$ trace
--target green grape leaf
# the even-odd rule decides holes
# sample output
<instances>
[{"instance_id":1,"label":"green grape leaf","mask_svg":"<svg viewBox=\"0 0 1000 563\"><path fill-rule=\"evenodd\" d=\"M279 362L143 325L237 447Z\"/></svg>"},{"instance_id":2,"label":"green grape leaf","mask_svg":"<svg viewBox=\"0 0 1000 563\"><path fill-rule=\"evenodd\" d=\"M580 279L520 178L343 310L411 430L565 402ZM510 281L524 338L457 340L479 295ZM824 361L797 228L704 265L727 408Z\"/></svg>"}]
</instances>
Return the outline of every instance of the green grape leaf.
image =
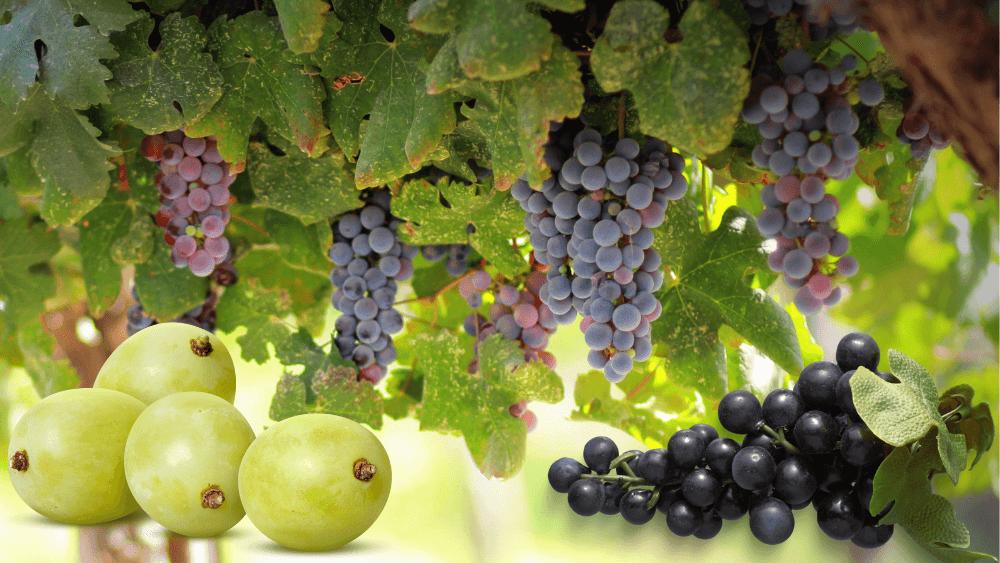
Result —
<instances>
[{"instance_id":1,"label":"green grape leaf","mask_svg":"<svg viewBox=\"0 0 1000 563\"><path fill-rule=\"evenodd\" d=\"M285 290L289 301L285 313L293 313L301 325L317 331L322 330L329 303L328 299L332 290L328 276L295 267L284 261L284 254L279 249L253 248L241 257L238 264L241 280L252 280L261 287L270 291Z\"/></svg>"},{"instance_id":2,"label":"green grape leaf","mask_svg":"<svg viewBox=\"0 0 1000 563\"><path fill-rule=\"evenodd\" d=\"M31 119L23 111L20 115L14 112L14 108L0 101L0 158L6 157L26 145L32 136Z\"/></svg>"},{"instance_id":3,"label":"green grape leaf","mask_svg":"<svg viewBox=\"0 0 1000 563\"><path fill-rule=\"evenodd\" d=\"M174 318L204 302L207 290L207 279L194 276L188 267L180 268L174 266L170 257L171 249L164 243L158 242L154 248L154 252L146 262L136 265L134 279L139 297L147 314L158 321L163 322ZM223 329L229 332L234 329Z\"/></svg>"},{"instance_id":4,"label":"green grape leaf","mask_svg":"<svg viewBox=\"0 0 1000 563\"><path fill-rule=\"evenodd\" d=\"M957 432L965 436L967 448L977 451L970 468L975 467L992 445L995 437L995 426L989 404L982 402L972 408L971 414L957 423Z\"/></svg>"},{"instance_id":5,"label":"green grape leaf","mask_svg":"<svg viewBox=\"0 0 1000 563\"><path fill-rule=\"evenodd\" d=\"M264 227L273 242L277 244L282 260L289 266L325 277L329 275L332 265L327 255L327 251L332 244L332 232L329 227L323 224L317 224L313 227L304 225L287 214L267 208L264 214ZM327 237L321 241L321 236Z\"/></svg>"},{"instance_id":6,"label":"green grape leaf","mask_svg":"<svg viewBox=\"0 0 1000 563\"><path fill-rule=\"evenodd\" d=\"M463 434L468 448L481 472L488 477L507 478L517 474L524 462L526 439L526 426L523 421L510 415L508 408L520 400L538 400L554 404L563 398L561 379L541 362L524 363L523 352L514 341L504 340L499 334L491 336L479 344L479 371L469 375L462 360L465 354L458 337L446 331L435 333L425 333L414 339L413 346L427 374L424 385L421 418L421 429L459 432Z\"/></svg>"},{"instance_id":7,"label":"green grape leaf","mask_svg":"<svg viewBox=\"0 0 1000 563\"><path fill-rule=\"evenodd\" d=\"M963 548L970 545L970 535L966 526L957 519L955 508L950 501L939 495L931 494L919 509L913 511L900 524L911 536L929 544Z\"/></svg>"},{"instance_id":8,"label":"green grape leaf","mask_svg":"<svg viewBox=\"0 0 1000 563\"><path fill-rule=\"evenodd\" d=\"M874 517L892 503L892 507L880 521L881 524L899 523L922 505L931 494L931 485L927 477L929 472L943 469L934 442L934 437L930 435L921 439L915 453L911 453L911 447L897 447L880 463L873 482L873 492L869 510Z\"/></svg>"},{"instance_id":9,"label":"green grape leaf","mask_svg":"<svg viewBox=\"0 0 1000 563\"><path fill-rule=\"evenodd\" d=\"M132 216L129 222L127 233L111 243L110 254L112 260L120 266L143 263L149 259L156 243L156 234L158 230L146 211L137 205L131 212Z\"/></svg>"},{"instance_id":10,"label":"green grape leaf","mask_svg":"<svg viewBox=\"0 0 1000 563\"><path fill-rule=\"evenodd\" d=\"M307 225L326 219L363 206L352 177L346 169L346 160L340 152L329 152L318 158L308 158L302 151L294 150L285 156L277 156L263 143L254 142L249 145L247 170L256 198L253 205L271 208L295 217Z\"/></svg>"},{"instance_id":11,"label":"green grape leaf","mask_svg":"<svg viewBox=\"0 0 1000 563\"><path fill-rule=\"evenodd\" d=\"M61 243L56 231L46 231L44 224L39 223L31 224L26 216L0 223L0 298L5 304L4 315L16 324L25 323L45 311L44 300L56 295L56 284L47 263L60 249Z\"/></svg>"},{"instance_id":12,"label":"green grape leaf","mask_svg":"<svg viewBox=\"0 0 1000 563\"><path fill-rule=\"evenodd\" d=\"M407 243L417 245L446 244L471 244L473 248L506 276L512 277L527 270L527 264L519 252L513 248L510 238L523 230L523 211L509 193L497 191L490 182L467 185L444 178L435 185L423 180L413 180L404 184L392 202L393 214L409 221L399 227L400 238ZM441 198L447 202L447 206L441 204ZM470 224L475 232L469 233Z\"/></svg>"},{"instance_id":13,"label":"green grape leaf","mask_svg":"<svg viewBox=\"0 0 1000 563\"><path fill-rule=\"evenodd\" d=\"M80 249L84 286L86 291L89 310L94 316L101 316L114 304L121 290L122 277L120 264L114 259L112 250L116 242L128 235L133 216L127 193L112 189L102 203L85 215L80 226ZM146 217L147 225L150 220Z\"/></svg>"},{"instance_id":14,"label":"green grape leaf","mask_svg":"<svg viewBox=\"0 0 1000 563\"><path fill-rule=\"evenodd\" d=\"M39 318L33 320L18 327L17 342L24 359L24 367L37 393L43 398L60 391L76 388L80 383L77 373L67 358L54 359L57 342L54 336L45 331Z\"/></svg>"},{"instance_id":15,"label":"green grape leaf","mask_svg":"<svg viewBox=\"0 0 1000 563\"><path fill-rule=\"evenodd\" d=\"M365 187L381 185L418 169L437 147L443 135L455 127L454 95L430 96L425 86L424 60L440 46L441 39L414 32L407 24L402 3L378 0L352 0L336 4L336 16L346 23L336 38L322 42L318 51L305 59L320 67L327 86L329 99L325 106L328 120L338 145L350 156L359 153L355 175L356 184ZM394 34L391 43L380 30L383 26ZM370 116L362 139L361 126L365 116Z\"/></svg>"},{"instance_id":16,"label":"green grape leaf","mask_svg":"<svg viewBox=\"0 0 1000 563\"><path fill-rule=\"evenodd\" d=\"M966 467L967 452L964 435L951 435L938 409L938 395L933 380L924 368L897 350L889 350L890 370L900 380L899 384L888 383L864 367L858 368L850 381L854 403L861 417L877 436L888 444L898 447L920 439L932 428L938 427L938 447L942 464L953 482L957 482L959 473Z\"/></svg>"},{"instance_id":17,"label":"green grape leaf","mask_svg":"<svg viewBox=\"0 0 1000 563\"><path fill-rule=\"evenodd\" d=\"M469 0L449 2L438 0L418 0L409 7L408 15L411 24L417 31L436 34L452 32L451 44L437 54L433 65L442 57L456 60L458 66L467 77L494 81L507 80L524 76L538 70L543 63L550 58L553 41L550 24L542 16L527 9L525 0ZM583 0L541 0L538 4L550 9L572 13L584 8Z\"/></svg>"},{"instance_id":18,"label":"green grape leaf","mask_svg":"<svg viewBox=\"0 0 1000 563\"><path fill-rule=\"evenodd\" d=\"M204 117L222 95L223 77L211 56L203 51L208 41L205 29L195 16L183 18L176 12L167 16L159 25L162 42L155 52L149 48L148 39L156 23L150 18L144 18L130 24L126 30L111 39L120 56L107 64L115 77L108 82L112 111L123 121L151 135L180 128L186 123L194 122Z\"/></svg>"},{"instance_id":19,"label":"green grape leaf","mask_svg":"<svg viewBox=\"0 0 1000 563\"><path fill-rule=\"evenodd\" d=\"M490 164L497 188L504 191L525 171L530 184L539 188L542 182L552 174L544 159L544 146L549 140L549 122L579 115L583 106L583 88L578 58L565 47L558 45L553 50L551 58L542 64L538 71L523 77L500 83L473 82L461 88L460 92L477 100L474 108L462 107L462 114L470 119L464 131L480 144L487 147L491 155Z\"/></svg>"},{"instance_id":20,"label":"green grape leaf","mask_svg":"<svg viewBox=\"0 0 1000 563\"><path fill-rule=\"evenodd\" d=\"M985 553L967 551L950 547L944 547L926 542L917 537L913 537L917 544L940 561L947 563L972 563L977 561L986 560L997 561L996 557ZM909 529L903 528L909 533Z\"/></svg>"},{"instance_id":21,"label":"green grape leaf","mask_svg":"<svg viewBox=\"0 0 1000 563\"><path fill-rule=\"evenodd\" d=\"M718 152L728 146L734 134L743 102L749 91L749 71L743 66L751 59L746 36L727 14L708 1L693 2L684 14L677 30L684 36L680 42L668 43L664 38L669 18L668 11L653 0L622 0L613 6L603 33L596 43L591 58L594 74L605 91L612 92L627 89L635 96L644 133L665 140L684 152L702 156Z\"/></svg>"},{"instance_id":22,"label":"green grape leaf","mask_svg":"<svg viewBox=\"0 0 1000 563\"><path fill-rule=\"evenodd\" d=\"M122 154L116 148L99 140L100 131L90 123L86 117L59 103L51 100L42 93L40 89L35 88L27 100L20 105L16 114L16 118L35 121L34 137L31 141L31 161L39 176L47 179L44 207L51 207L51 216L64 218L56 224L70 225L90 209L80 212L79 205L85 201L92 202L91 209L104 197L110 183L109 172L115 168L107 159ZM68 209L75 205L77 209Z\"/></svg>"},{"instance_id":23,"label":"green grape leaf","mask_svg":"<svg viewBox=\"0 0 1000 563\"><path fill-rule=\"evenodd\" d=\"M255 119L259 118L273 131L292 142L308 155L317 156L326 149L326 136L330 133L323 125L321 105L325 97L320 79L302 72L301 66L286 60L283 54L287 47L278 22L268 18L256 10L230 21L221 16L209 28L209 49L224 78L222 97L203 118L184 129L189 136L216 135L219 153L239 170L245 162L250 133Z\"/></svg>"},{"instance_id":24,"label":"green grape leaf","mask_svg":"<svg viewBox=\"0 0 1000 563\"><path fill-rule=\"evenodd\" d=\"M21 208L16 196L10 188L2 183L0 183L0 221L5 221L24 216L24 212Z\"/></svg>"},{"instance_id":25,"label":"green grape leaf","mask_svg":"<svg viewBox=\"0 0 1000 563\"><path fill-rule=\"evenodd\" d=\"M311 53L319 48L319 41L325 32L332 35L338 32L344 24L334 15L329 13L330 7L328 3L318 0L275 0L275 5L284 35L289 48L295 54Z\"/></svg>"},{"instance_id":26,"label":"green grape leaf","mask_svg":"<svg viewBox=\"0 0 1000 563\"><path fill-rule=\"evenodd\" d=\"M291 417L309 413L320 413L337 415L368 425L377 430L381 428L384 410L382 397L367 381L357 381L357 370L338 366L330 366L310 376L308 386L304 377L285 373L279 381L269 409L269 419L280 421ZM307 400L307 395L312 395L313 400Z\"/></svg>"},{"instance_id":27,"label":"green grape leaf","mask_svg":"<svg viewBox=\"0 0 1000 563\"><path fill-rule=\"evenodd\" d=\"M63 226L67 227L75 224L89 212L100 204L103 198L103 194L91 197L80 197L59 185L50 177L42 177L45 186L40 213L43 220L50 226Z\"/></svg>"},{"instance_id":28,"label":"green grape leaf","mask_svg":"<svg viewBox=\"0 0 1000 563\"><path fill-rule=\"evenodd\" d=\"M127 3L110 0L94 0L85 4L66 0L1 0L0 14L11 13L10 23L0 26L0 100L11 106L28 98L30 89L38 77L47 96L60 104L77 110L109 100L105 81L111 78L111 73L98 60L115 58L117 54L107 38L110 32L123 30L128 24L141 16L142 12L133 10ZM40 63L36 57L35 42L40 40L45 46ZM74 26L74 18L77 14L84 17L88 25Z\"/></svg>"},{"instance_id":29,"label":"green grape leaf","mask_svg":"<svg viewBox=\"0 0 1000 563\"><path fill-rule=\"evenodd\" d=\"M385 412L393 421L416 416L417 407L422 399L424 377L415 369L395 369L386 379L385 388L390 397L384 400Z\"/></svg>"},{"instance_id":30,"label":"green grape leaf","mask_svg":"<svg viewBox=\"0 0 1000 563\"><path fill-rule=\"evenodd\" d=\"M246 332L235 339L241 348L241 359L262 364L272 357L267 345L287 340L290 333L289 327L283 320L288 314L290 299L286 291L265 289L257 279L244 277L240 282L227 288L220 298L216 307L217 315L217 328L227 333L235 331L240 327L246 327Z\"/></svg>"},{"instance_id":31,"label":"green grape leaf","mask_svg":"<svg viewBox=\"0 0 1000 563\"><path fill-rule=\"evenodd\" d=\"M678 216L682 222L681 227L671 227L666 235L657 239L657 249L662 249L673 277L658 295L664 311L652 327L653 341L658 343L656 354L665 358L667 372L682 386L698 390L708 397L716 398L725 392L727 375L725 348L718 335L721 325L728 325L759 351L789 373L798 373L804 367L794 323L786 311L762 290L750 287L744 280L746 271L766 270L766 253L753 216L741 208L731 207L724 212L720 228L708 234L694 233L691 227L697 213L692 202L683 198L668 206L667 226ZM686 245L685 249L671 248L676 245Z\"/></svg>"}]
</instances>

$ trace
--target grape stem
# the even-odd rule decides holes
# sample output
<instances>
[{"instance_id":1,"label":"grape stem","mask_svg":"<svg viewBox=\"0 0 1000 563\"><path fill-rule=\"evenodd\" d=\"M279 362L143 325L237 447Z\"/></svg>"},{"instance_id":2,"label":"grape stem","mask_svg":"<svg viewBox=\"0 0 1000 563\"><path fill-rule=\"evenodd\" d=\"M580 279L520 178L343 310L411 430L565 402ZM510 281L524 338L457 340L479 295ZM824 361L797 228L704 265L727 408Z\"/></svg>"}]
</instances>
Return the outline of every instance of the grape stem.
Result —
<instances>
[{"instance_id":1,"label":"grape stem","mask_svg":"<svg viewBox=\"0 0 1000 563\"><path fill-rule=\"evenodd\" d=\"M800 452L797 447L791 444L785 437L784 432L784 428L779 427L778 431L776 431L765 424L760 426L760 430L767 434L776 440L778 444L793 454L799 454Z\"/></svg>"}]
</instances>

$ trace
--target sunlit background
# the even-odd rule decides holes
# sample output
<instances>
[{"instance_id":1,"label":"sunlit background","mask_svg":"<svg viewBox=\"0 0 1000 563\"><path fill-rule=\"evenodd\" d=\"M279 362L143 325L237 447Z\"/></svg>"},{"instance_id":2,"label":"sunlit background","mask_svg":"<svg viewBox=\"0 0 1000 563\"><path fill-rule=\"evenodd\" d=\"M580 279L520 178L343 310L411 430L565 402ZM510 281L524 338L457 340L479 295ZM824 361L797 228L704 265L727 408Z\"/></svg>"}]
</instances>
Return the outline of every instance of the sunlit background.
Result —
<instances>
[{"instance_id":1,"label":"sunlit background","mask_svg":"<svg viewBox=\"0 0 1000 563\"><path fill-rule=\"evenodd\" d=\"M565 455L582 460L582 446L591 436L609 435L622 450L647 448L632 435L600 424L570 421L576 377L586 371L583 337L576 327L563 327L550 341L567 397L556 405L531 403L540 423L529 436L524 469L508 481L486 480L473 464L461 437L418 431L417 420L386 421L377 434L391 456L394 480L388 504L375 525L358 540L334 552L311 554L284 549L257 532L247 519L215 539L190 539L170 535L140 511L124 520L97 526L67 526L39 516L20 501L6 477L0 479L0 561L13 563L172 562L340 561L463 562L696 561L743 561L900 562L933 561L899 529L887 546L873 551L829 539L817 528L812 507L795 512L796 528L789 542L770 548L752 538L745 519L725 523L721 534L709 541L672 536L661 513L647 526L632 526L617 516L578 517L567 506L565 496L550 490L545 474L552 461ZM973 325L983 318L996 320L1000 279L996 265L997 223L992 209L987 275L962 291L972 291L972 305L945 322L924 310L895 311L891 318L873 310L869 318L846 298L844 316L834 320L823 314L810 320L810 330L830 360L839 338L854 329L843 318L855 319L882 341L903 342L928 365L942 389L965 377L962 366L988 366L972 380L979 400L989 400L997 413L998 386L996 349L990 340L975 332L956 338L954 324ZM974 199L967 169L948 151L938 158L937 180L923 190L912 219L919 238L911 238L904 249L905 259L934 271L975 252L970 223L983 208ZM934 482L952 500L973 538L970 549L998 555L997 446L977 473L980 483L957 489ZM269 424L268 407L283 368L276 360L263 365L241 362L235 334L219 334L236 361L238 384L235 404L259 434ZM854 179L832 189L843 199L842 227L863 250L867 233L884 233L884 205ZM20 416L39 399L25 371L0 364L0 435L6 452L7 435ZM754 388L762 396L778 379L772 363L763 359L754 366ZM855 298L878 299L881 287L858 277ZM100 334L86 318L75 327L81 341L95 343ZM917 293L942 290L921 279L907 279L908 290ZM716 210L736 204L736 193L717 194ZM858 254L863 271L877 272L876 258Z\"/></svg>"}]
</instances>

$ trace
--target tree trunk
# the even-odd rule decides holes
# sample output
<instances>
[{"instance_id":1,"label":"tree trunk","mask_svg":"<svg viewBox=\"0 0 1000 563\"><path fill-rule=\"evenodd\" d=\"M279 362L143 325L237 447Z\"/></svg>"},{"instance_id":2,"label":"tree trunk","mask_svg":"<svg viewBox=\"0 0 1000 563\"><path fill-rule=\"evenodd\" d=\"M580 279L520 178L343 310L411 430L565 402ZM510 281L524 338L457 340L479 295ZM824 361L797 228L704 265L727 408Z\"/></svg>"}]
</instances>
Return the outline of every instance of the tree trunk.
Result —
<instances>
[{"instance_id":1,"label":"tree trunk","mask_svg":"<svg viewBox=\"0 0 1000 563\"><path fill-rule=\"evenodd\" d=\"M915 94L925 107L928 119L935 129L949 136L979 174L984 185L993 193L997 190L1000 162L1000 58L998 54L998 28L987 19L985 1L967 0L859 0L858 7L863 21L878 34L885 49L901 68Z\"/></svg>"}]
</instances>

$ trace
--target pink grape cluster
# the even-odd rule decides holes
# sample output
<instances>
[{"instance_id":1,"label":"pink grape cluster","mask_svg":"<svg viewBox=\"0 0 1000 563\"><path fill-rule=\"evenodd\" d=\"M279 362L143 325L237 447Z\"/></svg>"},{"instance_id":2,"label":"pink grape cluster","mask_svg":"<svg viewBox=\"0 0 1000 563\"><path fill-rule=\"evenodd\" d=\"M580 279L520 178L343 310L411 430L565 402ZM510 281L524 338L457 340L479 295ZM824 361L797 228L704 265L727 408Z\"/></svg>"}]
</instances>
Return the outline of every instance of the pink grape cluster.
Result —
<instances>
[{"instance_id":1,"label":"pink grape cluster","mask_svg":"<svg viewBox=\"0 0 1000 563\"><path fill-rule=\"evenodd\" d=\"M555 369L556 363L554 355L546 351L550 336L559 325L548 306L542 303L539 293L546 280L545 274L535 271L524 279L523 290L512 284L495 282L489 274L482 270L478 270L460 280L458 288L460 294L474 311L483 306L483 292L492 292L495 301L489 306L488 318L475 311L465 318L463 327L467 334L478 339L475 347L477 358L471 361L467 371L474 373L478 372L478 344L492 334L499 333L504 339L517 341L522 350L526 361L541 361L551 369ZM533 412L527 409L527 402L522 400L508 407L510 414L525 421L529 431L534 429L538 420Z\"/></svg>"},{"instance_id":2,"label":"pink grape cluster","mask_svg":"<svg viewBox=\"0 0 1000 563\"><path fill-rule=\"evenodd\" d=\"M159 163L160 171L155 177L160 196L161 206L156 215L156 222L163 229L165 242L172 247L171 258L176 267L189 267L193 274L202 277L210 275L217 265L225 261L231 254L230 241L223 235L230 218L229 206L230 200L229 187L235 179L235 173L220 155L214 136L202 137L187 137L180 129L148 136L142 141L141 152L149 160Z\"/></svg>"}]
</instances>

